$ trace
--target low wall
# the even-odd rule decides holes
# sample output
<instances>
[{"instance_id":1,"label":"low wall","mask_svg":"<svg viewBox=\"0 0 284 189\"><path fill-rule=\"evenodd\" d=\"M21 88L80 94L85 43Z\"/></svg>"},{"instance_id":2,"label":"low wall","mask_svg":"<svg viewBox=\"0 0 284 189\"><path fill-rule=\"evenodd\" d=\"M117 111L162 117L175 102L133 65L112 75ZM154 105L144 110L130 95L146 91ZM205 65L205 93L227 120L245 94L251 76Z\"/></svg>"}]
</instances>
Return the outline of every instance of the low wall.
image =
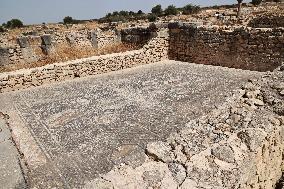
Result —
<instances>
[{"instance_id":1,"label":"low wall","mask_svg":"<svg viewBox=\"0 0 284 189\"><path fill-rule=\"evenodd\" d=\"M284 59L284 28L270 29L264 29L236 28L231 30L227 30L216 27L197 27L180 23L174 23L169 25L170 31L170 46L169 55L170 59L205 64L215 65L227 67L260 71L271 71L278 67Z\"/></svg>"},{"instance_id":2,"label":"low wall","mask_svg":"<svg viewBox=\"0 0 284 189\"><path fill-rule=\"evenodd\" d=\"M150 63L158 61L162 58L167 58L181 61L221 66L242 69L261 71L271 71L280 66L284 59L284 28L267 29L241 28L231 28L227 29L216 27L209 27L201 26L197 27L192 24L180 23L172 23L168 24L156 24L152 25L147 28L133 28L120 31L113 31L109 33L105 31L97 31L93 33L89 33L85 31L79 34L66 34L70 45L85 47L98 47L115 43L119 40L125 43L135 43L146 44L143 48L137 51L95 57L63 63L49 65L44 67L27 70L1 74L0 79L0 92L8 91L40 85L45 82L64 80L66 78L71 78L102 73L130 67L133 65ZM18 39L18 45L16 49L0 49L0 65L12 59L19 62L18 55L23 59L33 61L38 57L31 52L41 43L39 50L43 50L47 54L51 51L56 51L56 46L53 45L54 35L47 34L40 37L25 37ZM66 43L62 41L60 43Z\"/></svg>"},{"instance_id":3,"label":"low wall","mask_svg":"<svg viewBox=\"0 0 284 189\"><path fill-rule=\"evenodd\" d=\"M120 43L121 43L121 38L119 32L114 30L104 31L99 29L93 30L86 30L70 31L61 32L55 31L46 31L46 34L38 35L37 34L25 36L20 36L12 40L8 40L6 36L2 34L3 38L0 42L0 66L19 63L24 63L28 64L39 60L47 55L51 53L56 53L58 48L66 47L83 48L102 48Z\"/></svg>"},{"instance_id":4,"label":"low wall","mask_svg":"<svg viewBox=\"0 0 284 189\"><path fill-rule=\"evenodd\" d=\"M125 29L121 31L121 39L123 43L132 44L141 45L139 46L146 44L151 38L155 37L156 32L155 34L152 30L152 28L148 27L142 28L143 27L139 28L133 28Z\"/></svg>"},{"instance_id":5,"label":"low wall","mask_svg":"<svg viewBox=\"0 0 284 189\"><path fill-rule=\"evenodd\" d=\"M0 74L0 93L4 92L17 90L45 84L83 76L92 75L128 68L139 65L157 62L164 59L168 58L168 29L163 29L156 32L156 37L150 40L142 49L134 51L130 51L123 53L119 53L107 55L99 56L62 63L58 63L49 65L42 67L11 72L5 73Z\"/></svg>"},{"instance_id":6,"label":"low wall","mask_svg":"<svg viewBox=\"0 0 284 189\"><path fill-rule=\"evenodd\" d=\"M272 16L266 15L268 16L263 16L257 17L251 20L248 25L249 27L260 28L271 28L284 27L284 16L282 15L276 16L270 15Z\"/></svg>"}]
</instances>

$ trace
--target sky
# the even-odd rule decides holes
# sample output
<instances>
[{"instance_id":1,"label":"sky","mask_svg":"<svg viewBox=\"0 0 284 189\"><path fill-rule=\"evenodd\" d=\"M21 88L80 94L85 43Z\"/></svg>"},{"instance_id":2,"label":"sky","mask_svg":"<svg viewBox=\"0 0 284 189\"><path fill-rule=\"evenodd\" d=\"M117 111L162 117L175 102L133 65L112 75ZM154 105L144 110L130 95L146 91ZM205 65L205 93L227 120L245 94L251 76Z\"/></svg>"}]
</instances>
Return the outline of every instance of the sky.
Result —
<instances>
[{"instance_id":1,"label":"sky","mask_svg":"<svg viewBox=\"0 0 284 189\"><path fill-rule=\"evenodd\" d=\"M131 11L129 10L136 11L141 10L145 12L150 12L151 8L155 5L160 4L165 8L169 5L173 4L178 7L181 7L189 3L202 6L214 5L223 4L232 4L237 2L237 0L0 0L0 25L5 22L13 18L17 18L21 20L26 24L39 24L44 22L47 23L54 23L62 21L65 16L71 16L75 19L79 19L82 20L87 19L91 19L103 17L106 13L115 11L126 10ZM248 3L248 0L243 1Z\"/></svg>"}]
</instances>

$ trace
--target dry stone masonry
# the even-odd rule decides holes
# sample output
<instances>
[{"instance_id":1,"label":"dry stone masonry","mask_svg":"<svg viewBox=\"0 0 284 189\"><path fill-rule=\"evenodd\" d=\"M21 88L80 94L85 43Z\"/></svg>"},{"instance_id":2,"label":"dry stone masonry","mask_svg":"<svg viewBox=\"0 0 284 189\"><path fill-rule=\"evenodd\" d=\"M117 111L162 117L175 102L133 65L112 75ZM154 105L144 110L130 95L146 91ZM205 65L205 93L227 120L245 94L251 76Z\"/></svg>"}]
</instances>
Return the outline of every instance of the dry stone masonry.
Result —
<instances>
[{"instance_id":1,"label":"dry stone masonry","mask_svg":"<svg viewBox=\"0 0 284 189\"><path fill-rule=\"evenodd\" d=\"M273 70L279 66L284 59L284 28L274 28L276 29L268 28L263 29L245 28L219 28L218 26L208 27L200 26L198 27L181 23L174 23L169 25L170 31L170 46L169 55L170 59L197 63L215 65L228 67L261 71Z\"/></svg>"},{"instance_id":2,"label":"dry stone masonry","mask_svg":"<svg viewBox=\"0 0 284 189\"><path fill-rule=\"evenodd\" d=\"M128 68L139 65L157 62L168 58L168 34L167 29L162 29L156 32L156 37L154 38L140 50L125 52L127 53L120 53L108 55L105 55L66 62L49 65L42 67L6 73L0 74L0 92L4 92L27 88L34 86L38 86L43 84L60 81L77 77L81 77L89 75L93 75Z\"/></svg>"},{"instance_id":3,"label":"dry stone masonry","mask_svg":"<svg viewBox=\"0 0 284 189\"><path fill-rule=\"evenodd\" d=\"M148 144L145 153L146 160L142 165L135 168L122 164L109 172L90 182L86 183L85 188L113 188L117 189L134 188L142 189L150 188L172 189L231 188L258 188L273 189L281 177L284 169L283 159L284 153L284 78L282 65L278 71L268 72L262 79L250 81L232 97L228 98L225 103L204 117L190 121L183 130L172 134L166 141L155 142ZM271 71L280 66L284 59L284 28L246 28L234 27L222 28L215 26L206 27L183 23L170 23L167 27L163 26L140 29L110 32L109 36L101 31L94 32L70 33L61 39L63 44L67 38L67 43L85 46L98 47L120 41L139 43L145 44L141 49L122 53L93 57L67 62L53 64L37 68L0 74L0 93L22 89L70 79L114 71L139 65L152 63L167 59L259 71ZM40 37L19 39L16 49L6 48L0 48L1 64L13 60L37 58L31 53L27 57L26 52L40 42L40 49L45 49L46 54L55 49L53 42L55 34L47 34ZM55 40L60 41L60 34ZM101 35L102 40L98 40Z\"/></svg>"},{"instance_id":4,"label":"dry stone masonry","mask_svg":"<svg viewBox=\"0 0 284 189\"><path fill-rule=\"evenodd\" d=\"M121 38L120 31L116 30L109 30L103 31L98 28L95 30L88 30L88 29L73 31L68 31L62 32L50 30L45 31L45 33L40 35L36 33L32 33L24 34L27 36L20 36L16 39L10 39L5 35L0 36L0 66L11 64L22 63L30 63L35 62L43 58L47 55L52 53L56 53L57 49L63 46L69 47L84 48L102 48L110 46L116 44L121 43Z\"/></svg>"},{"instance_id":5,"label":"dry stone masonry","mask_svg":"<svg viewBox=\"0 0 284 189\"><path fill-rule=\"evenodd\" d=\"M282 15L276 15L278 16L272 15L270 16L268 15L264 16L263 16L252 19L249 23L248 26L256 28L271 28L284 27L284 16Z\"/></svg>"},{"instance_id":6,"label":"dry stone masonry","mask_svg":"<svg viewBox=\"0 0 284 189\"><path fill-rule=\"evenodd\" d=\"M1 74L0 79L0 92L15 90L32 86L37 86L47 82L52 82L64 80L67 78L71 78L108 72L130 67L134 65L146 64L151 62L155 62L169 57L169 59L204 64L208 64L235 68L262 71L271 71L278 67L284 59L284 28L238 28L230 27L226 28L214 26L197 26L193 24L181 23L176 23L151 25L147 28L137 28L125 29L120 32L116 30L108 31L99 30L90 32L86 30L66 33L65 37L55 34L46 34L39 37L35 36L24 37L18 38L16 47L0 48L0 64L3 65L18 62L31 62L36 61L40 57L43 52L46 55L55 52L58 44L65 43L72 46L90 47L99 48L120 42L134 44L145 44L140 50L129 52L90 58L62 63L50 65L44 67Z\"/></svg>"}]
</instances>

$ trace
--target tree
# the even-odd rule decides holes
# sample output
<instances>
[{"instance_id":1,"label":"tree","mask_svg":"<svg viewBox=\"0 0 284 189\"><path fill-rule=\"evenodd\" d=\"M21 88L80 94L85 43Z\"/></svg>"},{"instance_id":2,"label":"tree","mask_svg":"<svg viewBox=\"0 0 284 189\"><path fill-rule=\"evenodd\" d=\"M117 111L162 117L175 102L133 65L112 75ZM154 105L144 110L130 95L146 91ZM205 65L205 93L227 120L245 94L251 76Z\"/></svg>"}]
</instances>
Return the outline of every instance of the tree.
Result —
<instances>
[{"instance_id":1,"label":"tree","mask_svg":"<svg viewBox=\"0 0 284 189\"><path fill-rule=\"evenodd\" d=\"M140 15L144 14L142 10L140 10L136 13L139 15Z\"/></svg>"},{"instance_id":2,"label":"tree","mask_svg":"<svg viewBox=\"0 0 284 189\"><path fill-rule=\"evenodd\" d=\"M173 5L169 5L165 10L165 15L177 15L178 13L178 12L177 8Z\"/></svg>"},{"instance_id":3,"label":"tree","mask_svg":"<svg viewBox=\"0 0 284 189\"><path fill-rule=\"evenodd\" d=\"M152 8L151 12L156 15L158 16L162 15L163 9L162 11L162 7L159 3L159 5L156 5L156 6Z\"/></svg>"},{"instance_id":4,"label":"tree","mask_svg":"<svg viewBox=\"0 0 284 189\"><path fill-rule=\"evenodd\" d=\"M11 29L15 28L19 28L24 26L22 21L18 19L13 19L9 21L8 21L5 26L7 28L11 28Z\"/></svg>"},{"instance_id":5,"label":"tree","mask_svg":"<svg viewBox=\"0 0 284 189\"><path fill-rule=\"evenodd\" d=\"M252 0L251 4L252 3L254 5L258 5L263 1L261 0Z\"/></svg>"},{"instance_id":6,"label":"tree","mask_svg":"<svg viewBox=\"0 0 284 189\"><path fill-rule=\"evenodd\" d=\"M112 16L112 13L106 13L108 14L104 17L108 17L107 18Z\"/></svg>"},{"instance_id":7,"label":"tree","mask_svg":"<svg viewBox=\"0 0 284 189\"><path fill-rule=\"evenodd\" d=\"M191 5L193 4L189 4L185 6L184 6L182 10L183 10L183 14L187 14L185 15L191 14L195 14L199 12L200 11L200 7L199 6Z\"/></svg>"},{"instance_id":8,"label":"tree","mask_svg":"<svg viewBox=\"0 0 284 189\"><path fill-rule=\"evenodd\" d=\"M74 23L74 21L72 17L68 16L66 16L63 20L64 24L70 24Z\"/></svg>"},{"instance_id":9,"label":"tree","mask_svg":"<svg viewBox=\"0 0 284 189\"><path fill-rule=\"evenodd\" d=\"M238 2L238 8L237 17L240 17L241 13L241 9L243 0L237 0Z\"/></svg>"},{"instance_id":10,"label":"tree","mask_svg":"<svg viewBox=\"0 0 284 189\"><path fill-rule=\"evenodd\" d=\"M3 26L0 26L0 33L5 32L5 30Z\"/></svg>"},{"instance_id":11,"label":"tree","mask_svg":"<svg viewBox=\"0 0 284 189\"><path fill-rule=\"evenodd\" d=\"M154 22L158 19L157 18L156 14L149 14L151 15L147 15L149 16L147 17L149 22Z\"/></svg>"},{"instance_id":12,"label":"tree","mask_svg":"<svg viewBox=\"0 0 284 189\"><path fill-rule=\"evenodd\" d=\"M114 11L112 15L115 16L119 16L119 12L118 11Z\"/></svg>"},{"instance_id":13,"label":"tree","mask_svg":"<svg viewBox=\"0 0 284 189\"><path fill-rule=\"evenodd\" d=\"M129 15L128 11L120 11L119 14L121 16L128 16Z\"/></svg>"},{"instance_id":14,"label":"tree","mask_svg":"<svg viewBox=\"0 0 284 189\"><path fill-rule=\"evenodd\" d=\"M129 11L129 15L132 16L136 15L135 14L135 12L131 11Z\"/></svg>"}]
</instances>

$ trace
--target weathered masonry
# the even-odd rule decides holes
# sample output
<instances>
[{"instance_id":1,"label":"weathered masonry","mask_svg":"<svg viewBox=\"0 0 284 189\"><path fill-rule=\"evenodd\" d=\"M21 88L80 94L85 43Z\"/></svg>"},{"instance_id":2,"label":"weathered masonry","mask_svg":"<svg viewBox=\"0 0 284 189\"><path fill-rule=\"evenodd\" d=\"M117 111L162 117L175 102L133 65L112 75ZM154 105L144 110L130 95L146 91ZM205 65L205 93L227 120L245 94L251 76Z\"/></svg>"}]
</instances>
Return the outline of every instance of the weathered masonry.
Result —
<instances>
[{"instance_id":1,"label":"weathered masonry","mask_svg":"<svg viewBox=\"0 0 284 189\"><path fill-rule=\"evenodd\" d=\"M132 67L136 65L139 65L152 63L167 59L168 55L168 34L167 29L162 29L158 31L154 31L156 37L151 40L141 49L133 51L129 51L124 53L119 53L108 55L96 56L88 58L72 61L62 63L58 63L36 68L0 74L0 92L5 92L10 91L42 85L46 83L51 83L73 78L99 74L123 69Z\"/></svg>"},{"instance_id":2,"label":"weathered masonry","mask_svg":"<svg viewBox=\"0 0 284 189\"><path fill-rule=\"evenodd\" d=\"M254 72L262 76L251 80L221 105L206 115L192 120L181 130L174 133L163 142L155 141L147 145L144 156L146 160L142 165L134 168L127 165L120 166L103 175L85 184L85 188L117 188L122 189L132 187L145 189L149 187L183 189L194 188L198 189L205 188L242 188L259 188L274 189L284 171L284 84L283 65L278 71L264 73ZM184 23L173 23L164 25L152 25L146 30L137 29L125 32L125 36L120 36L122 41L145 44L141 49L127 52L93 57L72 61L52 64L41 67L10 72L0 74L0 93L7 93L0 96L10 96L9 92L71 79L115 71L169 59L202 64L206 64L260 71L270 71L278 67L284 60L284 28L278 28L228 28L197 26ZM0 49L2 64L11 58L7 53L21 54L22 50L31 48L27 45L27 40L23 39L19 41L19 50ZM47 53L52 47L52 42L49 35L45 35L38 40ZM73 102L82 105L91 101L83 98L76 102L76 97ZM90 45L100 46L94 35ZM57 108L61 114L61 109L48 102L52 111ZM52 117L50 124L55 120L61 120L61 115ZM67 111L62 115L68 115L73 118L73 114ZM23 134L19 130L14 129L15 134ZM200 87L201 81L197 81L196 88ZM29 52L27 58L35 58ZM51 90L49 99L53 99L53 94ZM23 144L27 151L32 150ZM161 111L161 109L154 106L155 110ZM13 104L3 100L4 104ZM214 67L221 73L222 69ZM181 94L179 90L174 95ZM214 78L218 77L213 72ZM25 102L25 107L30 104ZM27 114L28 118L34 117ZM178 89L184 89L183 85ZM75 92L80 91L76 87ZM61 121L57 124L62 126ZM89 90L88 86L83 88ZM187 71L182 72L188 75ZM198 71L193 73L198 75ZM34 95L39 95L35 91ZM148 76L148 72L144 75Z\"/></svg>"},{"instance_id":3,"label":"weathered masonry","mask_svg":"<svg viewBox=\"0 0 284 189\"><path fill-rule=\"evenodd\" d=\"M52 53L56 53L61 48L71 47L74 48L97 49L106 48L117 44L124 43L133 45L142 44L142 46L153 37L153 33L150 29L146 28L131 28L120 30L112 29L104 30L100 29L92 30L84 29L84 30L60 32L56 31L48 31L44 34L30 33L25 36L21 36L16 39L11 40L8 35L0 34L0 66L11 64L21 63L25 63L27 64L35 62L43 58Z\"/></svg>"},{"instance_id":4,"label":"weathered masonry","mask_svg":"<svg viewBox=\"0 0 284 189\"><path fill-rule=\"evenodd\" d=\"M127 43L147 43L139 50L131 51L123 53L99 56L61 63L52 64L42 67L27 70L23 70L7 73L0 74L0 92L15 90L37 86L47 83L60 81L72 78L98 74L128 68L137 65L146 64L166 59L176 60L235 68L262 71L271 71L278 67L284 59L284 28L270 29L256 29L232 28L229 30L216 27L197 27L191 24L177 23L172 23L168 25L153 25L146 29L136 29L124 31L121 38ZM9 58L8 53L22 54L30 48L26 39L20 39L21 47L14 50L8 49L1 49L1 63L6 62ZM52 40L47 36L42 36L41 39L44 48L48 52L52 47ZM30 60L35 58L34 54L24 53L26 58ZM108 43L102 41L102 45Z\"/></svg>"},{"instance_id":5,"label":"weathered masonry","mask_svg":"<svg viewBox=\"0 0 284 189\"><path fill-rule=\"evenodd\" d=\"M207 64L228 67L260 71L271 71L278 67L284 59L284 28L274 28L276 29L268 28L259 29L253 28L237 28L228 30L217 27L207 28L209 27L196 27L189 25L178 23L170 24L170 44L169 55L170 59L203 64Z\"/></svg>"}]
</instances>

